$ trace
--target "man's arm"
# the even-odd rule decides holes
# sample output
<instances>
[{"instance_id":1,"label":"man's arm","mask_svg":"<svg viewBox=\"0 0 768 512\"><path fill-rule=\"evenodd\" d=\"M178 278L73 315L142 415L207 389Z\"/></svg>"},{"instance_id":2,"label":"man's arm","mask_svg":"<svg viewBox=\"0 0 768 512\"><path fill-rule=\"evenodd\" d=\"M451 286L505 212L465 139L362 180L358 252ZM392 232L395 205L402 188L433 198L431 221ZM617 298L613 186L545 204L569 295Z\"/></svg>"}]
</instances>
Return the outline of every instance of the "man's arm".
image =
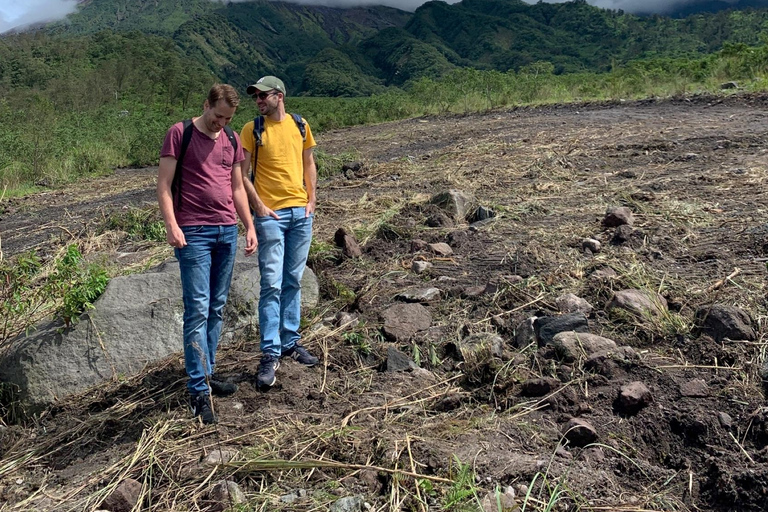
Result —
<instances>
[{"instance_id":1,"label":"man's arm","mask_svg":"<svg viewBox=\"0 0 768 512\"><path fill-rule=\"evenodd\" d=\"M182 249L186 244L184 234L178 225L174 214L172 193L171 188L176 169L177 160L172 157L161 157L159 165L157 188L157 195L159 206L165 225L167 242L173 247Z\"/></svg>"},{"instance_id":2,"label":"man's arm","mask_svg":"<svg viewBox=\"0 0 768 512\"><path fill-rule=\"evenodd\" d=\"M242 164L242 180L247 197L247 200L257 217L271 216L277 219L281 218L272 210L267 208L256 192L254 185L251 181L250 177L251 161L251 153L244 149L245 160Z\"/></svg>"},{"instance_id":3,"label":"man's arm","mask_svg":"<svg viewBox=\"0 0 768 512\"><path fill-rule=\"evenodd\" d=\"M248 200L241 170L241 163L234 163L232 170L231 182L234 206L246 230L246 240L245 255L249 256L255 252L258 244L252 217L251 217L248 204Z\"/></svg>"},{"instance_id":4,"label":"man's arm","mask_svg":"<svg viewBox=\"0 0 768 512\"><path fill-rule=\"evenodd\" d=\"M313 148L310 148L303 151L303 166L304 182L308 196L308 200L306 208L306 217L315 212L316 206L316 196L317 174L313 153Z\"/></svg>"}]
</instances>

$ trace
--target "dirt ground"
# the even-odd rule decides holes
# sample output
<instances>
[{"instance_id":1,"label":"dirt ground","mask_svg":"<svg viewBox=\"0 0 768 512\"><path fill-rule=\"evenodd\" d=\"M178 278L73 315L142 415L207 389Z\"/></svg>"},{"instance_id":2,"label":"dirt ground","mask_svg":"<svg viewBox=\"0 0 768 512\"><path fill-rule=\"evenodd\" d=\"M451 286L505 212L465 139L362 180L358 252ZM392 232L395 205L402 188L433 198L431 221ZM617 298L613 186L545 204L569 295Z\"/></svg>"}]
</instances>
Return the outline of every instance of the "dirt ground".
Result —
<instances>
[{"instance_id":1,"label":"dirt ground","mask_svg":"<svg viewBox=\"0 0 768 512\"><path fill-rule=\"evenodd\" d=\"M278 371L278 385L264 394L252 384L259 355L256 339L246 334L233 346L222 349L218 369L241 385L236 395L215 401L222 419L217 428L196 425L185 407L183 366L177 356L138 376L56 405L37 419L0 429L0 510L92 510L126 476L143 483L143 510L206 510L209 486L226 476L240 484L250 503L241 510L326 510L342 496L361 496L372 511L479 510L487 493L511 486L524 510L651 510L762 511L768 509L768 408L766 402L766 303L768 136L768 94L516 109L461 116L431 117L322 133L317 141L328 155L353 154L363 167L320 180L312 265L321 282L321 304L308 315L304 342L323 362L311 370L286 361ZM0 235L5 259L32 248L48 254L74 239L101 240L90 251L105 254L120 272L169 257L168 248L104 231L105 219L129 208L153 208L155 169L125 169L80 185L0 203ZM526 317L559 315L556 298L570 292L594 306L588 331L633 348L636 355L597 371L559 359L550 346L515 346L515 336ZM388 372L382 314L404 290L430 286L440 289L442 298L424 304L432 316L431 326L393 344L426 371ZM739 307L748 313L758 339L717 341L692 329L696 309L716 303ZM658 319L617 317L604 311L614 292L628 287L658 292L666 299L670 312ZM497 216L478 225L452 219L426 201L448 188L470 193ZM615 407L621 386L640 381L652 392L652 403L635 414L624 414ZM469 337L496 333L505 341L501 355L471 358L457 348ZM629 206L635 219L631 234L620 243L602 222L608 207ZM596 441L585 448L563 441L563 431L571 418L582 418L595 427ZM333 237L342 226L354 233L362 249L361 258L344 258ZM232 463L214 468L199 461L221 447L238 451ZM414 250L414 240L447 243L454 251L449 256ZM549 377L550 389L531 397L529 382ZM334 322L340 311L356 315L357 321L345 327ZM601 241L600 253L581 250L585 237ZM421 275L411 270L412 261L429 261L433 266ZM599 280L592 273L611 268L617 275ZM703 392L686 392L695 381Z\"/></svg>"}]
</instances>

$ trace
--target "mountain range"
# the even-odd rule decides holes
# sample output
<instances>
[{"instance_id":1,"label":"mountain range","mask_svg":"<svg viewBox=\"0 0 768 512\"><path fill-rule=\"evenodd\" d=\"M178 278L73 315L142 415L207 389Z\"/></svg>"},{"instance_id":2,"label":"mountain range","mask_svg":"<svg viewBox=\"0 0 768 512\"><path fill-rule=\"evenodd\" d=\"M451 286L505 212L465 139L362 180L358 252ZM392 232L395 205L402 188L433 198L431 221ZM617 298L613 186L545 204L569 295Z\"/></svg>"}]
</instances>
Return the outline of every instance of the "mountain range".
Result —
<instances>
[{"instance_id":1,"label":"mountain range","mask_svg":"<svg viewBox=\"0 0 768 512\"><path fill-rule=\"evenodd\" d=\"M205 0L83 0L75 14L41 29L50 37L62 41L95 37L104 31L164 38L186 59L194 61L224 81L240 87L267 73L284 77L290 93L323 96L356 96L382 92L391 87L401 87L420 77L441 77L458 66L506 72L544 61L551 63L555 72L604 71L633 60L698 56L721 49L724 44L759 44L768 27L768 9L751 8L755 0L739 0L744 8L692 14L681 18L636 15L593 7L582 0L560 3L529 4L520 0L465 0L452 5L439 1L426 2L413 13L383 6L340 8L260 0L224 3Z\"/></svg>"}]
</instances>

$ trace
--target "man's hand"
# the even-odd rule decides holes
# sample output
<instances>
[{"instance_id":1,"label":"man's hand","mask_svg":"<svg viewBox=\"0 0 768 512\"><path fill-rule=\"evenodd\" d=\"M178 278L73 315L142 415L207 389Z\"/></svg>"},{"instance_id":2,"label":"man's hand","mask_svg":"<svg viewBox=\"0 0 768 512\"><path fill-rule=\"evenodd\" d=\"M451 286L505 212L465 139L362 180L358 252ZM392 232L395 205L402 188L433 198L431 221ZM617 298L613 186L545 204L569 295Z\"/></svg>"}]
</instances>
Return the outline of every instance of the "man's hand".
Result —
<instances>
[{"instance_id":1,"label":"man's hand","mask_svg":"<svg viewBox=\"0 0 768 512\"><path fill-rule=\"evenodd\" d=\"M177 226L171 228L166 227L166 237L167 241L172 247L177 248L182 248L187 245L183 231Z\"/></svg>"},{"instance_id":2,"label":"man's hand","mask_svg":"<svg viewBox=\"0 0 768 512\"><path fill-rule=\"evenodd\" d=\"M254 228L250 228L246 233L246 237L245 256L251 256L256 250L258 246L258 242L256 233Z\"/></svg>"},{"instance_id":3,"label":"man's hand","mask_svg":"<svg viewBox=\"0 0 768 512\"><path fill-rule=\"evenodd\" d=\"M260 203L254 210L257 217L265 217L270 216L277 220L280 219L279 215L269 208L262 203Z\"/></svg>"},{"instance_id":4,"label":"man's hand","mask_svg":"<svg viewBox=\"0 0 768 512\"><path fill-rule=\"evenodd\" d=\"M316 197L315 199L314 197L309 199L307 204L306 207L305 217L308 217L315 212L316 206Z\"/></svg>"}]
</instances>

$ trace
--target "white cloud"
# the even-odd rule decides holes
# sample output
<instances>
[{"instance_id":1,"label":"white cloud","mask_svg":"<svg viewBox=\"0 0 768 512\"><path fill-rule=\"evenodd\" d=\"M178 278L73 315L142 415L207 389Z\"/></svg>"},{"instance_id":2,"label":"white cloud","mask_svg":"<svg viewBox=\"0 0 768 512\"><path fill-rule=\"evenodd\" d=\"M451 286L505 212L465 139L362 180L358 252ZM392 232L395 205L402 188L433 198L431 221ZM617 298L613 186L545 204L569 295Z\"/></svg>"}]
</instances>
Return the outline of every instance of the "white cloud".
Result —
<instances>
[{"instance_id":1,"label":"white cloud","mask_svg":"<svg viewBox=\"0 0 768 512\"><path fill-rule=\"evenodd\" d=\"M77 4L77 0L0 0L0 34L14 28L21 28L30 24L58 20L75 11Z\"/></svg>"}]
</instances>

